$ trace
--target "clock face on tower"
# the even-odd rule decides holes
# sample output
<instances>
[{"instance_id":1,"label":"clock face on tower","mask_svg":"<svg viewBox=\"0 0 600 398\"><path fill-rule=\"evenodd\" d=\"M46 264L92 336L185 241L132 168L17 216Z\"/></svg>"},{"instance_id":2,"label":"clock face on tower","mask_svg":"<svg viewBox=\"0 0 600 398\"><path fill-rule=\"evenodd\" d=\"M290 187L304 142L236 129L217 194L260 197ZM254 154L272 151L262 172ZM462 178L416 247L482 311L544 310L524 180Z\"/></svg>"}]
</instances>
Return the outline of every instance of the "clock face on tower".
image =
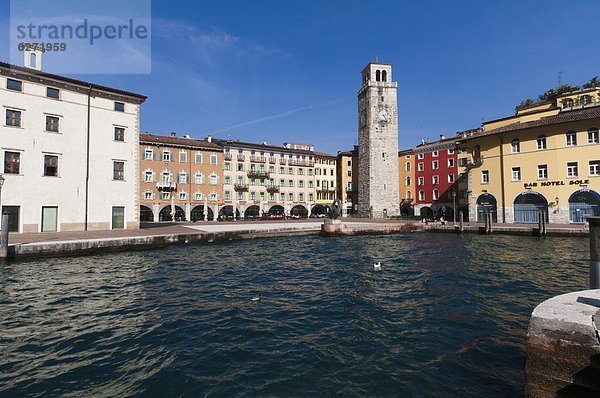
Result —
<instances>
[{"instance_id":1,"label":"clock face on tower","mask_svg":"<svg viewBox=\"0 0 600 398\"><path fill-rule=\"evenodd\" d=\"M377 117L377 121L382 124L385 124L389 122L389 117L387 112L385 111L387 110L381 110L378 115Z\"/></svg>"}]
</instances>

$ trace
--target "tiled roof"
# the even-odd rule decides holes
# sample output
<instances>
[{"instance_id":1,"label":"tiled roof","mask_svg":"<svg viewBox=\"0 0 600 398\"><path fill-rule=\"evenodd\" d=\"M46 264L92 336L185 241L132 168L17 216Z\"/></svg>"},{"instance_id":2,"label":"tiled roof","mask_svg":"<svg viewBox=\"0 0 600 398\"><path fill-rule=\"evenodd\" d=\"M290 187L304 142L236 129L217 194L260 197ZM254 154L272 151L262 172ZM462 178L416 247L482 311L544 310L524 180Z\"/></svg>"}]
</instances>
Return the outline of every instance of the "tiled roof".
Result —
<instances>
[{"instance_id":1,"label":"tiled roof","mask_svg":"<svg viewBox=\"0 0 600 398\"><path fill-rule=\"evenodd\" d=\"M337 158L337 155L332 155L327 153L321 152L316 152L316 151L314 152L315 156L321 157L336 158Z\"/></svg>"},{"instance_id":2,"label":"tiled roof","mask_svg":"<svg viewBox=\"0 0 600 398\"><path fill-rule=\"evenodd\" d=\"M541 118L537 120L521 123L517 122L494 129L473 134L471 137L466 137L466 139L474 138L502 133L505 132L520 130L537 127L556 124L567 123L577 121L595 119L600 119L600 106L568 111L563 111L556 115Z\"/></svg>"},{"instance_id":3,"label":"tiled roof","mask_svg":"<svg viewBox=\"0 0 600 398\"><path fill-rule=\"evenodd\" d=\"M4 62L0 62L0 68L5 68L10 71L14 71L25 75L29 75L32 77L49 79L75 85L84 88L88 88L90 87L95 90L110 92L111 93L126 96L133 97L143 102L147 99L147 96L123 90L100 85L80 80L70 78L41 71L35 69L22 67L10 64Z\"/></svg>"},{"instance_id":4,"label":"tiled roof","mask_svg":"<svg viewBox=\"0 0 600 398\"><path fill-rule=\"evenodd\" d=\"M215 143L210 143L206 141L190 138L167 136L156 135L152 134L142 133L140 135L140 144L158 144L168 146L168 145L177 146L200 148L207 149L212 149L221 150L221 146Z\"/></svg>"},{"instance_id":5,"label":"tiled roof","mask_svg":"<svg viewBox=\"0 0 600 398\"><path fill-rule=\"evenodd\" d=\"M349 156L349 157L353 156L353 151L340 151L337 156L339 157L340 156Z\"/></svg>"},{"instance_id":6,"label":"tiled roof","mask_svg":"<svg viewBox=\"0 0 600 398\"><path fill-rule=\"evenodd\" d=\"M282 146L266 145L254 143L244 142L241 141L228 139L229 140L219 139L213 138L213 142L215 142L223 146L228 146L233 148L238 147L256 149L264 151L283 152L288 152L297 153L305 155L314 155L314 152L307 150L298 149L286 148Z\"/></svg>"}]
</instances>

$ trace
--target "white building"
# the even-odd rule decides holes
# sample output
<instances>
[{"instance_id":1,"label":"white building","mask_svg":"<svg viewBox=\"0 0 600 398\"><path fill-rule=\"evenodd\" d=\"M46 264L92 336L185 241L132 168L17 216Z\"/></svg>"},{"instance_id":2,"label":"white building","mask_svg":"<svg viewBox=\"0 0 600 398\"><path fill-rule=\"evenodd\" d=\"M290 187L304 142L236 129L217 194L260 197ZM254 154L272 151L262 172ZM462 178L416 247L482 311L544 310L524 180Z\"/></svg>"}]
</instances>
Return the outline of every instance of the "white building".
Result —
<instances>
[{"instance_id":1,"label":"white building","mask_svg":"<svg viewBox=\"0 0 600 398\"><path fill-rule=\"evenodd\" d=\"M294 143L285 143L283 147L228 140L216 140L212 140L223 147L223 205L220 216L225 217L231 217L235 211L236 217L243 218L255 218L267 213L273 216L288 216L307 217L315 204L314 169L315 157L314 146Z\"/></svg>"},{"instance_id":2,"label":"white building","mask_svg":"<svg viewBox=\"0 0 600 398\"><path fill-rule=\"evenodd\" d=\"M70 231L134 228L139 227L138 206L138 150L140 107L146 96L42 72L36 68L20 67L0 62L0 104L4 119L0 129L0 145L5 181L2 191L2 211L10 213L10 229L17 232L37 232Z\"/></svg>"}]
</instances>

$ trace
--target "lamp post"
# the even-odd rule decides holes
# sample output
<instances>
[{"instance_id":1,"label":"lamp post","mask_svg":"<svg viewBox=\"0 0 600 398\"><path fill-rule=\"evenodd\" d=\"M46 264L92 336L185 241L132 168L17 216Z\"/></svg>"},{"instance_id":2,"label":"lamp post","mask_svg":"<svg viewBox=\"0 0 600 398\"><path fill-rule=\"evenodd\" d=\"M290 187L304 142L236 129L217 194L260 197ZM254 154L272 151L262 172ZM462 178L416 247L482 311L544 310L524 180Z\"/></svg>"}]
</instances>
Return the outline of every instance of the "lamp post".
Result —
<instances>
[{"instance_id":1,"label":"lamp post","mask_svg":"<svg viewBox=\"0 0 600 398\"><path fill-rule=\"evenodd\" d=\"M1 194L3 185L5 181L4 175L0 174L0 215L2 212L2 207Z\"/></svg>"},{"instance_id":2,"label":"lamp post","mask_svg":"<svg viewBox=\"0 0 600 398\"><path fill-rule=\"evenodd\" d=\"M453 200L453 211L454 225L456 225L456 192L453 188L453 190L451 190L451 196Z\"/></svg>"}]
</instances>

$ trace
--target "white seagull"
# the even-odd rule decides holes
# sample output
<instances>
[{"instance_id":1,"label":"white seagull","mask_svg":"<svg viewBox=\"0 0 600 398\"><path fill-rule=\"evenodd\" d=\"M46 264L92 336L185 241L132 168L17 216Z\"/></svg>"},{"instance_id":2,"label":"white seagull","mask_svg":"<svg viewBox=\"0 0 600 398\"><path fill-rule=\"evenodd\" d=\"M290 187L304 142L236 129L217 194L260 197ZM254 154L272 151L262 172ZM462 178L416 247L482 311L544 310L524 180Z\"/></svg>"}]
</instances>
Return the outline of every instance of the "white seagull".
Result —
<instances>
[{"instance_id":1,"label":"white seagull","mask_svg":"<svg viewBox=\"0 0 600 398\"><path fill-rule=\"evenodd\" d=\"M376 262L378 263L374 263L373 266L375 271L380 271L382 270L381 263L382 262Z\"/></svg>"}]
</instances>

